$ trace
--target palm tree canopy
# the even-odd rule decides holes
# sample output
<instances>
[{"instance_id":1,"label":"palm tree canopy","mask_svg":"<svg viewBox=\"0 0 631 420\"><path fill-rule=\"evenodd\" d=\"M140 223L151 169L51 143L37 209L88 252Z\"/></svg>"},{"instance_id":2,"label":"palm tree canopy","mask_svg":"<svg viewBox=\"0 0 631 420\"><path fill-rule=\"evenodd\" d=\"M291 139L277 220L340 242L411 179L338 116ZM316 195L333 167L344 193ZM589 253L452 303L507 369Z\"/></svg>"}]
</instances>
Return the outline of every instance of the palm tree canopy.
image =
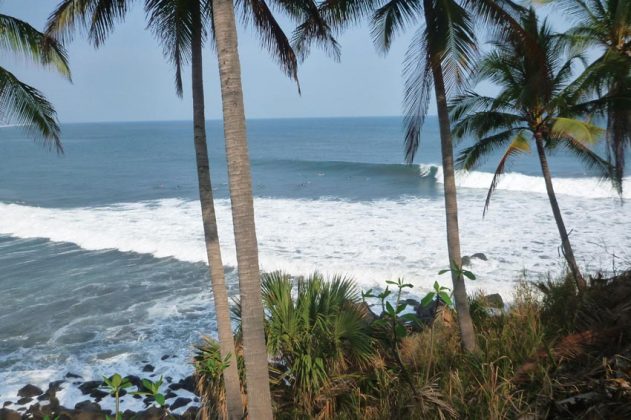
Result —
<instances>
[{"instance_id":1,"label":"palm tree canopy","mask_svg":"<svg viewBox=\"0 0 631 420\"><path fill-rule=\"evenodd\" d=\"M608 157L610 161L615 161L615 180L621 193L625 162L624 149L631 144L631 2L624 0L559 0L564 8L573 19L574 25L566 34L577 48L595 47L603 53L593 63L586 68L580 79L584 89L589 89L596 98L588 104L591 112L597 112L607 117L609 150Z\"/></svg>"},{"instance_id":2,"label":"palm tree canopy","mask_svg":"<svg viewBox=\"0 0 631 420\"><path fill-rule=\"evenodd\" d=\"M0 119L6 122L14 122L21 125L25 125L32 133L42 137L45 143L61 152L63 151L60 140L60 130L55 111L51 103L47 101L43 94L33 87L20 81L16 76L4 68L0 67ZM46 67L51 67L69 80L71 76L66 51L58 42L38 31L28 23L10 16L0 14L0 50L25 57L34 62Z\"/></svg>"},{"instance_id":3,"label":"palm tree canopy","mask_svg":"<svg viewBox=\"0 0 631 420\"><path fill-rule=\"evenodd\" d=\"M482 96L473 91L469 91L453 99L450 109L454 123L453 132L456 137L473 136L476 140L475 144L464 149L458 159L458 165L467 170L474 168L495 151L504 150L490 187L485 206L486 213L493 192L510 158L516 155L530 151L529 141L540 137L548 150L563 147L578 157L588 166L597 169L600 176L611 177L611 165L590 148L602 136L603 130L581 117L582 101L588 97L572 78L572 71L575 63L583 60L582 55L572 51L568 39L553 32L546 21L540 23L533 9L522 17L521 26L537 42L538 48L534 49L518 38L496 40L494 44L496 48L482 59L477 69L479 80L489 80L499 87L499 93L494 97ZM533 54L542 55L536 58Z\"/></svg>"},{"instance_id":4,"label":"palm tree canopy","mask_svg":"<svg viewBox=\"0 0 631 420\"><path fill-rule=\"evenodd\" d=\"M270 53L286 75L298 83L298 58L293 45L300 46L300 53L303 58L309 51L306 45L315 42L321 45L335 56L339 56L339 47L332 34L332 30L320 15L316 3L311 0L235 0L235 7L243 23L254 27L264 48ZM204 37L213 40L212 15L212 0L143 0L148 22L147 26L152 31L163 47L164 54L174 66L176 91L181 97L182 91L182 66L190 62L190 46L192 29L191 10L191 1L199 1L203 15ZM46 32L58 40L70 41L75 32L81 30L86 32L89 39L95 47L101 46L113 30L115 25L124 19L136 0L62 0L49 17ZM298 25L291 41L274 15L273 9L283 12Z\"/></svg>"}]
</instances>

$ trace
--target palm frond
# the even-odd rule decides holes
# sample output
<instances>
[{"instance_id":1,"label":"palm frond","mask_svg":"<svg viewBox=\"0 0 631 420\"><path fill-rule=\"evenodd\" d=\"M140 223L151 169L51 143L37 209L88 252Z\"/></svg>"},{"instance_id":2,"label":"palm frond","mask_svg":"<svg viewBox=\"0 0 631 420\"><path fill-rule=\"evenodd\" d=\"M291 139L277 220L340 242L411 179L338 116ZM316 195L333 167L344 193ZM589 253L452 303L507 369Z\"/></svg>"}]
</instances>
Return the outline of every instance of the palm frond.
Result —
<instances>
[{"instance_id":1,"label":"palm frond","mask_svg":"<svg viewBox=\"0 0 631 420\"><path fill-rule=\"evenodd\" d=\"M502 174L504 173L506 165L510 157L520 153L530 153L530 148L528 140L521 131L513 140L500 160L493 177L487 195L483 212L483 218L485 215L489 208L492 195L495 190L496 189Z\"/></svg>"},{"instance_id":2,"label":"palm frond","mask_svg":"<svg viewBox=\"0 0 631 420\"><path fill-rule=\"evenodd\" d=\"M111 32L115 24L123 20L134 0L62 0L49 17L46 26L46 34L64 43L72 39L74 32L78 30L86 30L90 41L98 48L103 43Z\"/></svg>"},{"instance_id":3,"label":"palm frond","mask_svg":"<svg viewBox=\"0 0 631 420\"><path fill-rule=\"evenodd\" d=\"M404 119L405 135L404 140L405 162L412 163L420 144L421 129L425 119L431 95L432 81L432 75L430 61L427 55L428 50L427 46L426 31L422 29L416 33L407 51L404 62L403 73L405 80L403 105L404 103Z\"/></svg>"},{"instance_id":4,"label":"palm frond","mask_svg":"<svg viewBox=\"0 0 631 420\"><path fill-rule=\"evenodd\" d=\"M145 9L148 19L147 28L151 30L162 46L164 55L173 64L175 71L175 82L176 92L181 98L183 94L182 67L189 62L191 58L192 28L193 22L190 1L186 0L147 0L145 4Z\"/></svg>"},{"instance_id":5,"label":"palm frond","mask_svg":"<svg viewBox=\"0 0 631 420\"><path fill-rule=\"evenodd\" d=\"M456 162L457 167L466 170L474 169L478 165L493 152L502 147L515 136L515 132L522 129L520 128L516 128L495 133L479 140L473 145L462 150L457 159Z\"/></svg>"},{"instance_id":6,"label":"palm frond","mask_svg":"<svg viewBox=\"0 0 631 420\"><path fill-rule=\"evenodd\" d=\"M314 43L318 45L327 54L335 60L339 62L341 55L341 48L334 36L334 30L326 18L317 4L312 0L303 0L295 1L281 0L282 9L286 11L291 17L299 23L292 36L292 47L302 61L309 55L311 48Z\"/></svg>"},{"instance_id":7,"label":"palm frond","mask_svg":"<svg viewBox=\"0 0 631 420\"><path fill-rule=\"evenodd\" d=\"M22 55L40 64L53 67L61 74L70 80L71 74L69 67L67 54L63 46L52 38L40 32L29 24L23 21L7 15L0 14L0 49L13 53Z\"/></svg>"},{"instance_id":8,"label":"palm frond","mask_svg":"<svg viewBox=\"0 0 631 420\"><path fill-rule=\"evenodd\" d=\"M0 66L0 120L25 125L29 131L43 138L45 144L51 148L55 148L59 153L64 153L60 140L60 129L55 111L51 103L47 101L43 94L36 89L20 81L11 73Z\"/></svg>"},{"instance_id":9,"label":"palm frond","mask_svg":"<svg viewBox=\"0 0 631 420\"><path fill-rule=\"evenodd\" d=\"M238 0L235 5L241 8L241 15L244 22L252 22L259 34L259 38L262 44L272 55L286 75L296 82L300 91L298 79L298 60L291 44L285 33L265 1L263 0ZM314 13L319 13L316 6L310 10Z\"/></svg>"},{"instance_id":10,"label":"palm frond","mask_svg":"<svg viewBox=\"0 0 631 420\"><path fill-rule=\"evenodd\" d=\"M372 18L371 29L371 33L375 44L380 51L384 52L388 51L395 36L403 30L406 25L411 25L417 22L421 16L422 8L422 4L420 0L390 0L384 5L376 10Z\"/></svg>"}]
</instances>

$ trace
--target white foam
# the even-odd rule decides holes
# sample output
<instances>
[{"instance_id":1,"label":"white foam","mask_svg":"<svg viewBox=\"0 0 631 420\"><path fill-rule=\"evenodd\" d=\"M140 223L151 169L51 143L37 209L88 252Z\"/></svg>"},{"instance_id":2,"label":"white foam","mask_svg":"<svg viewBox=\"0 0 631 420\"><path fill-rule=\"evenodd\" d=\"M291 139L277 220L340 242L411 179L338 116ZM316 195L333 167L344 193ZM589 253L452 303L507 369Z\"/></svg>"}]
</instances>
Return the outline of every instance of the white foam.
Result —
<instances>
[{"instance_id":1,"label":"white foam","mask_svg":"<svg viewBox=\"0 0 631 420\"><path fill-rule=\"evenodd\" d=\"M585 198L621 198L612 186L610 181L592 177L570 178L560 178L554 177L553 186L557 194ZM542 194L547 194L543 177L527 175L515 172L506 172L500 179L496 190L518 191ZM494 176L492 173L477 171L456 171L456 185L461 188L482 189L488 190ZM428 175L434 167L436 182L443 183L442 165L420 165L420 175ZM631 198L631 192L628 188L623 191L622 198ZM627 186L631 181L631 177L626 177L624 182Z\"/></svg>"},{"instance_id":2,"label":"white foam","mask_svg":"<svg viewBox=\"0 0 631 420\"><path fill-rule=\"evenodd\" d=\"M255 200L257 229L262 268L266 270L282 269L295 274L305 274L317 269L326 273L346 273L355 277L361 285L371 286L393 277L404 277L424 289L432 285L438 271L446 267L447 255L445 242L443 200L441 196L432 198L406 198L365 202L354 202L334 200L302 200L259 198ZM87 250L112 249L152 254L157 257L173 257L183 261L205 262L205 255L198 202L174 199L91 208L55 209L0 203L0 232L24 238L45 238L55 241L74 243ZM510 294L511 281L525 268L537 273L558 272L563 268L558 251L559 240L546 195L498 191L485 220L481 216L485 190L462 190L460 194L461 231L463 254L484 252L490 261L474 266L480 279L474 286ZM610 268L611 252L625 259L631 247L631 209L614 199L582 199L562 195L559 199L580 263L593 269ZM236 265L229 205L229 200L217 200L217 210L224 263L229 266Z\"/></svg>"}]
</instances>

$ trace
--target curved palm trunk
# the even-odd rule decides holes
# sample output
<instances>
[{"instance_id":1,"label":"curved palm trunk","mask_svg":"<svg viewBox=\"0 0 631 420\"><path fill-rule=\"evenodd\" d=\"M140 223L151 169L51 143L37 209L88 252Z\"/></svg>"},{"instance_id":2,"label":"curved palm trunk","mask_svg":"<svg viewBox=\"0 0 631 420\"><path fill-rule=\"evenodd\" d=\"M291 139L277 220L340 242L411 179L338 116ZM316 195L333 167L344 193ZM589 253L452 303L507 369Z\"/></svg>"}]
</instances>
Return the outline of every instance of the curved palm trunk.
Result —
<instances>
[{"instance_id":1,"label":"curved palm trunk","mask_svg":"<svg viewBox=\"0 0 631 420\"><path fill-rule=\"evenodd\" d=\"M225 142L227 159L232 212L241 298L243 340L248 402L248 416L254 420L265 420L272 419L272 410L269 380L268 358L264 330L264 314L262 301L257 242L255 227L251 176L248 150L240 66L238 51L236 25L232 0L216 0L213 4L213 19L221 85Z\"/></svg>"},{"instance_id":2,"label":"curved palm trunk","mask_svg":"<svg viewBox=\"0 0 631 420\"><path fill-rule=\"evenodd\" d=\"M234 341L232 330L224 270L219 242L212 187L210 176L205 121L204 86L203 88L201 19L198 0L194 2L192 43L191 45L193 112L194 133L199 193L201 206L206 248L215 307L220 347L222 358L230 354L229 365L224 372L224 379L228 419L239 419L243 417L243 408Z\"/></svg>"},{"instance_id":3,"label":"curved palm trunk","mask_svg":"<svg viewBox=\"0 0 631 420\"><path fill-rule=\"evenodd\" d=\"M625 142L631 135L627 132L629 128L629 121L631 121L631 112L627 109L621 109L614 105L610 105L607 114L607 131L608 151L610 159L614 164L614 172L613 177L619 192L622 192L624 175L625 159ZM609 94L611 96L623 95L622 89L619 87L619 83L615 83Z\"/></svg>"},{"instance_id":4,"label":"curved palm trunk","mask_svg":"<svg viewBox=\"0 0 631 420\"><path fill-rule=\"evenodd\" d=\"M461 268L462 263L460 247L458 217L457 197L455 181L455 173L453 159L453 150L445 87L441 66L437 59L433 59L432 68L440 130L444 185L444 194L446 217L448 251L450 262ZM475 333L468 302L465 283L462 274L452 270L452 276L454 300L457 313L463 348L469 352L474 352L477 348Z\"/></svg>"},{"instance_id":5,"label":"curved palm trunk","mask_svg":"<svg viewBox=\"0 0 631 420\"><path fill-rule=\"evenodd\" d=\"M547 193L552 209L553 214L561 237L563 253L579 290L584 290L587 285L576 262L559 206L556 197L552 184L551 175L546 156L542 137L540 133L536 133L535 137L539 160L546 186Z\"/></svg>"}]
</instances>

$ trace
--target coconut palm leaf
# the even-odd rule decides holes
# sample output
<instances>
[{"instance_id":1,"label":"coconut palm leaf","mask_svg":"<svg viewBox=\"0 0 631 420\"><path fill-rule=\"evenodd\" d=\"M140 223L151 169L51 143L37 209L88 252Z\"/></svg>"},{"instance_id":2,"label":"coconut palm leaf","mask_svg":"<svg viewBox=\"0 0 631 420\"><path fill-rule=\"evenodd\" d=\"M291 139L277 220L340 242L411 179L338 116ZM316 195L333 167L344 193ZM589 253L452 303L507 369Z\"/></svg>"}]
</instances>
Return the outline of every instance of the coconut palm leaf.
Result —
<instances>
[{"instance_id":1,"label":"coconut palm leaf","mask_svg":"<svg viewBox=\"0 0 631 420\"><path fill-rule=\"evenodd\" d=\"M264 0L238 0L235 4L236 7L240 7L242 19L245 23L252 22L258 33L261 43L279 64L283 72L297 83L300 91L298 80L298 63L296 55L290 41L268 6Z\"/></svg>"},{"instance_id":2,"label":"coconut palm leaf","mask_svg":"<svg viewBox=\"0 0 631 420\"><path fill-rule=\"evenodd\" d=\"M0 119L7 121L12 121L26 126L29 130L42 136L46 145L62 153L63 149L60 140L60 130L55 111L51 103L47 101L43 94L36 89L20 81L11 73L0 66Z\"/></svg>"},{"instance_id":3,"label":"coconut palm leaf","mask_svg":"<svg viewBox=\"0 0 631 420\"><path fill-rule=\"evenodd\" d=\"M483 212L483 218L485 215L489 208L492 195L497 187L501 176L504 173L508 159L520 153L530 153L530 148L528 140L523 132L520 132L513 140L500 160L498 165L494 173L487 195Z\"/></svg>"},{"instance_id":4,"label":"coconut palm leaf","mask_svg":"<svg viewBox=\"0 0 631 420\"><path fill-rule=\"evenodd\" d=\"M323 49L325 53L338 62L341 56L341 48L334 36L334 31L330 23L324 16L320 7L312 0L300 0L296 1L288 0L279 0L278 2L281 6L298 25L294 31L292 38L292 46L300 58L304 60L310 52L313 43L315 43Z\"/></svg>"},{"instance_id":5,"label":"coconut palm leaf","mask_svg":"<svg viewBox=\"0 0 631 420\"><path fill-rule=\"evenodd\" d=\"M8 52L24 56L40 64L53 67L61 74L70 80L71 77L67 54L64 48L56 41L38 31L28 23L10 16L0 14L0 48Z\"/></svg>"},{"instance_id":6,"label":"coconut palm leaf","mask_svg":"<svg viewBox=\"0 0 631 420\"><path fill-rule=\"evenodd\" d=\"M175 82L176 92L179 97L183 97L182 66L190 62L191 55L192 29L192 13L189 0L147 0L145 8L148 18L147 26L161 42L163 49L164 56L173 64L175 72ZM205 30L201 33L205 34Z\"/></svg>"},{"instance_id":7,"label":"coconut palm leaf","mask_svg":"<svg viewBox=\"0 0 631 420\"><path fill-rule=\"evenodd\" d=\"M481 139L471 146L464 149L460 154L456 160L456 166L465 170L471 170L479 165L493 152L505 146L515 135L516 131L523 130L520 126L517 128L499 132Z\"/></svg>"},{"instance_id":8,"label":"coconut palm leaf","mask_svg":"<svg viewBox=\"0 0 631 420\"><path fill-rule=\"evenodd\" d=\"M114 28L115 24L122 21L135 0L62 0L54 11L49 16L45 32L56 39L64 43L71 40L74 33L78 30L86 30L90 41L97 47L102 45Z\"/></svg>"}]
</instances>

